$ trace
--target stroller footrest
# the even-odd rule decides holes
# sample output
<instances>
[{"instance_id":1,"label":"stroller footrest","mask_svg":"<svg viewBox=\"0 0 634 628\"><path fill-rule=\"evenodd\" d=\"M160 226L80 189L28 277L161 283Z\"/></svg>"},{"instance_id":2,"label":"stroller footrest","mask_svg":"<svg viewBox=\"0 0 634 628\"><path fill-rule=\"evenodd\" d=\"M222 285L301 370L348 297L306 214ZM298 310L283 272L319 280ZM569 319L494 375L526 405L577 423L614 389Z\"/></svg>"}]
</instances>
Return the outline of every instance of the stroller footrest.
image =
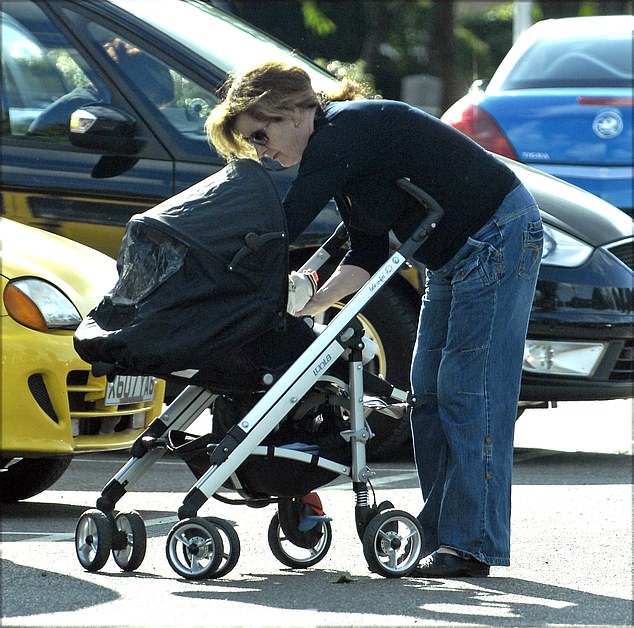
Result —
<instances>
[{"instance_id":1,"label":"stroller footrest","mask_svg":"<svg viewBox=\"0 0 634 628\"><path fill-rule=\"evenodd\" d=\"M298 524L298 529L302 532L306 532L313 529L318 525L324 522L331 522L332 518L326 515L311 515L301 519Z\"/></svg>"}]
</instances>

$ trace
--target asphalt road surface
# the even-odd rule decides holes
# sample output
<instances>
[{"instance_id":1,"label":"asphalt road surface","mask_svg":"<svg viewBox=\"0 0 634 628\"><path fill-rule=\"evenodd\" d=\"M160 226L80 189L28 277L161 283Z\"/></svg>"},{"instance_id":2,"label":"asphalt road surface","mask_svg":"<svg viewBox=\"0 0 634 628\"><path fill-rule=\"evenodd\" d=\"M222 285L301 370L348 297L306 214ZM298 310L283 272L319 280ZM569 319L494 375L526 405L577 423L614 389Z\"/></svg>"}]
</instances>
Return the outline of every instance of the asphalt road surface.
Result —
<instances>
[{"instance_id":1,"label":"asphalt road surface","mask_svg":"<svg viewBox=\"0 0 634 628\"><path fill-rule=\"evenodd\" d=\"M529 412L519 420L514 474L512 567L492 569L489 578L456 580L386 579L368 571L354 524L354 497L348 484L340 481L319 490L327 512L333 519L333 542L327 557L307 570L292 570L279 563L269 551L266 533L275 506L258 509L230 506L211 499L198 514L220 516L234 523L241 542L241 556L235 569L222 579L193 582L182 579L170 567L165 556L165 537L176 520L175 512L195 479L178 458L163 458L118 505L119 510L138 509L148 529L148 550L143 564L133 573L123 573L111 559L99 573L84 572L75 555L73 536L76 523L84 510L93 507L101 489L126 459L124 455L104 454L79 457L54 488L22 503L2 506L0 596L2 626L257 626L266 627L355 626L632 626L632 492L631 407L628 401L596 404L564 404L556 410L535 411L531 429ZM378 475L373 483L379 500L390 499L397 507L416 514L421 505L412 462L405 461L372 465Z\"/></svg>"}]
</instances>

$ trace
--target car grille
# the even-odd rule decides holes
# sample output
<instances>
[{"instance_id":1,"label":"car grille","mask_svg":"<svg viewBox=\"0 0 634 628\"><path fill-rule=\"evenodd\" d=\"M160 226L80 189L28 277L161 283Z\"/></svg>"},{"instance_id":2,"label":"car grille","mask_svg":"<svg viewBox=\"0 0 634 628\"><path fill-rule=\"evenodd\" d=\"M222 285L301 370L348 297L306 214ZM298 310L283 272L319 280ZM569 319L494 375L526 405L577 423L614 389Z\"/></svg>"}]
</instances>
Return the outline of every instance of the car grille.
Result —
<instances>
[{"instance_id":1,"label":"car grille","mask_svg":"<svg viewBox=\"0 0 634 628\"><path fill-rule=\"evenodd\" d=\"M614 246L607 247L609 251L632 270L634 270L634 239L630 239L630 240L620 243Z\"/></svg>"},{"instance_id":2,"label":"car grille","mask_svg":"<svg viewBox=\"0 0 634 628\"><path fill-rule=\"evenodd\" d=\"M610 381L632 381L634 378L634 340L630 339L625 342L624 346L619 355L610 374Z\"/></svg>"},{"instance_id":3,"label":"car grille","mask_svg":"<svg viewBox=\"0 0 634 628\"><path fill-rule=\"evenodd\" d=\"M144 426L147 413L151 410L153 402L149 402L117 406L104 406L105 389L101 379L94 378L89 371L76 370L69 373L67 379L67 385L71 422L73 426L73 436L107 434Z\"/></svg>"}]
</instances>

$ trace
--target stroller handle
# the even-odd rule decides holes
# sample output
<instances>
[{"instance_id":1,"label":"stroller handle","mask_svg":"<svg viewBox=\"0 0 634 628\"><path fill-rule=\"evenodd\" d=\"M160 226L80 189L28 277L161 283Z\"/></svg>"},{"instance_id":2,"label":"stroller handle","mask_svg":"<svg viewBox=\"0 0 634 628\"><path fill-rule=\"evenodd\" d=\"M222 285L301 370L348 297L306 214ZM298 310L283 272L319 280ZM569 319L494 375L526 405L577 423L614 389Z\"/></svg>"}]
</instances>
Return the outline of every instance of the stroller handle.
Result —
<instances>
[{"instance_id":1,"label":"stroller handle","mask_svg":"<svg viewBox=\"0 0 634 628\"><path fill-rule=\"evenodd\" d=\"M426 215L407 241L400 247L399 252L405 257L411 256L429 236L443 218L445 212L439 204L433 197L416 185L408 178L401 178L396 181L396 185L415 199L423 206L426 211Z\"/></svg>"},{"instance_id":2,"label":"stroller handle","mask_svg":"<svg viewBox=\"0 0 634 628\"><path fill-rule=\"evenodd\" d=\"M411 257L424 242L442 219L445 212L439 204L433 197L416 185L408 178L401 178L396 181L396 185L410 195L422 205L426 212L425 217L413 232L409 239L399 248L399 252L406 258ZM348 241L348 234L344 223L340 222L336 229L318 250L299 270L317 270L341 248Z\"/></svg>"},{"instance_id":3,"label":"stroller handle","mask_svg":"<svg viewBox=\"0 0 634 628\"><path fill-rule=\"evenodd\" d=\"M324 243L321 248L331 256L344 244L348 241L348 232L343 222L340 222L336 229Z\"/></svg>"}]
</instances>

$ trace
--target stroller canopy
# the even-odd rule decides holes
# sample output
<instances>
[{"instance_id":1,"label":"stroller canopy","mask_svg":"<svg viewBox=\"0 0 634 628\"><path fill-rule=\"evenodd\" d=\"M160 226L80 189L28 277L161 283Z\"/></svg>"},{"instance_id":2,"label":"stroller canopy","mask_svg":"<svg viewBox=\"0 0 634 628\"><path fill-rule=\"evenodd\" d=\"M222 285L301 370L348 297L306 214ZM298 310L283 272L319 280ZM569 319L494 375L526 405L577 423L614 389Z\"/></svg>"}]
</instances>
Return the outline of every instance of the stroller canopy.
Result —
<instances>
[{"instance_id":1,"label":"stroller canopy","mask_svg":"<svg viewBox=\"0 0 634 628\"><path fill-rule=\"evenodd\" d=\"M266 332L284 325L288 284L288 247L285 215L272 179L258 162L240 159L199 183L143 213L134 216L127 225L118 259L119 280L115 286L89 314L76 331L75 347L85 361L115 364L119 373L166 375L175 371L210 368L227 357L227 352L237 348Z\"/></svg>"}]
</instances>

